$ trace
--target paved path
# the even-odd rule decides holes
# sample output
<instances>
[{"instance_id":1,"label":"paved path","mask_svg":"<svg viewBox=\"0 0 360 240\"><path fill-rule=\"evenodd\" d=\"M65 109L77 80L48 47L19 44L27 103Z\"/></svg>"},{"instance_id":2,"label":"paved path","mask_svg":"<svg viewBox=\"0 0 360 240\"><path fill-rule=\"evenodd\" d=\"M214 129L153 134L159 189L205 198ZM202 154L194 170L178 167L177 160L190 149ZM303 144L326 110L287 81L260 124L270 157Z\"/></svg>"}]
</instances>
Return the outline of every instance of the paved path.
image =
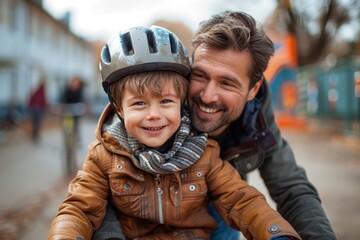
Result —
<instances>
[{"instance_id":1,"label":"paved path","mask_svg":"<svg viewBox=\"0 0 360 240\"><path fill-rule=\"evenodd\" d=\"M332 225L338 240L356 240L360 239L360 139L355 139L337 135L332 135L321 133L313 133L286 129L282 131L284 136L293 148L295 156L299 165L305 168L309 179L316 187L322 200L324 209ZM258 188L266 195L268 200L272 202L257 172L254 172L250 175L249 182Z\"/></svg>"},{"instance_id":2,"label":"paved path","mask_svg":"<svg viewBox=\"0 0 360 240\"><path fill-rule=\"evenodd\" d=\"M63 176L62 135L55 129L44 132L42 141L37 145L31 144L25 135L18 134L21 138L6 144L0 144L0 240L31 240L46 239L49 225L57 210L59 204L65 196L68 181ZM293 147L299 165L306 168L309 178L316 186L323 201L323 205L333 226L339 240L355 240L360 239L360 152L360 140L341 136L334 136L284 129L283 134ZM82 122L81 128L82 138L82 146L78 153L80 165L87 149L87 144L94 139L93 134L95 126L95 120L87 120ZM256 171L250 175L249 182L265 193L266 191Z\"/></svg>"},{"instance_id":3,"label":"paved path","mask_svg":"<svg viewBox=\"0 0 360 240\"><path fill-rule=\"evenodd\" d=\"M0 148L0 191L1 195L0 202L0 240L9 240L18 239L31 240L46 239L50 221L54 216L60 203L65 197L68 181L64 173L64 160L63 137L59 129L53 127L49 130L46 130L42 135L41 141L37 144L32 143L26 133L19 131L7 142L2 141ZM86 154L88 143L94 139L95 120L83 119L80 130L81 134L81 146L78 147L78 165L81 166L81 162Z\"/></svg>"}]
</instances>

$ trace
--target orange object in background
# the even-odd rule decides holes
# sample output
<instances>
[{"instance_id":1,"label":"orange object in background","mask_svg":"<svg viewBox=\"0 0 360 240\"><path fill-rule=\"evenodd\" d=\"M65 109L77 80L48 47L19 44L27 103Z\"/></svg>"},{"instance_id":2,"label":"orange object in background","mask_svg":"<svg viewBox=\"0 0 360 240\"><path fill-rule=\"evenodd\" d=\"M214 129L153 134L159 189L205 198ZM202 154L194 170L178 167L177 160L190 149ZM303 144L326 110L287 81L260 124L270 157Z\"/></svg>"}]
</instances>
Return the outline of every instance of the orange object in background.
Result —
<instances>
[{"instance_id":1,"label":"orange object in background","mask_svg":"<svg viewBox=\"0 0 360 240\"><path fill-rule=\"evenodd\" d=\"M274 32L271 31L267 32L274 43L275 47L275 54L271 59L269 63L268 67L264 73L265 78L271 85L273 81L283 69L287 68L293 69L297 68L298 64L297 47L297 43L296 39L293 35L289 34L283 35L277 34ZM283 107L284 107L283 111L279 111L275 112L275 119L280 128L293 128L305 130L307 127L306 119L303 117L297 116L294 114L298 96L297 87L295 82L291 81L281 81L280 91L282 102Z\"/></svg>"},{"instance_id":2,"label":"orange object in background","mask_svg":"<svg viewBox=\"0 0 360 240\"><path fill-rule=\"evenodd\" d=\"M271 59L269 63L268 67L264 73L266 79L270 82L272 82L272 81L281 70L281 69L286 67L289 68L295 68L298 66L297 53L297 45L296 40L294 36L290 34L288 34L283 37L278 39L277 41L273 40L276 47L274 56Z\"/></svg>"},{"instance_id":3,"label":"orange object in background","mask_svg":"<svg viewBox=\"0 0 360 240\"><path fill-rule=\"evenodd\" d=\"M289 129L304 130L304 131L308 129L308 125L306 117L290 114L283 112L275 112L275 120L280 129L285 129L285 128Z\"/></svg>"},{"instance_id":4,"label":"orange object in background","mask_svg":"<svg viewBox=\"0 0 360 240\"><path fill-rule=\"evenodd\" d=\"M281 89L283 104L284 107L287 112L291 112L295 111L295 107L297 102L297 87L295 83L293 82L284 82L281 87Z\"/></svg>"}]
</instances>

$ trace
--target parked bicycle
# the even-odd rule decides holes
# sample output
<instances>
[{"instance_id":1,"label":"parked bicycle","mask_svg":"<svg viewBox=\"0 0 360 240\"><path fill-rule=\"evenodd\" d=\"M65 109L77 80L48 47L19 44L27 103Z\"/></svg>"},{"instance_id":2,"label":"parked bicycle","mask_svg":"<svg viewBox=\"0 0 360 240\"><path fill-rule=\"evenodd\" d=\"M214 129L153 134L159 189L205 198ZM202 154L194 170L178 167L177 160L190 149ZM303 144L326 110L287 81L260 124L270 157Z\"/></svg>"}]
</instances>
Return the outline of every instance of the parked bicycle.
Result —
<instances>
[{"instance_id":1,"label":"parked bicycle","mask_svg":"<svg viewBox=\"0 0 360 240\"><path fill-rule=\"evenodd\" d=\"M78 143L80 139L78 128L78 119L86 113L86 107L84 103L72 103L70 104L60 104L55 107L55 112L62 117L63 140L65 160L65 172L66 176L71 177L76 173L77 169L77 160L76 155L77 153L76 148Z\"/></svg>"}]
</instances>

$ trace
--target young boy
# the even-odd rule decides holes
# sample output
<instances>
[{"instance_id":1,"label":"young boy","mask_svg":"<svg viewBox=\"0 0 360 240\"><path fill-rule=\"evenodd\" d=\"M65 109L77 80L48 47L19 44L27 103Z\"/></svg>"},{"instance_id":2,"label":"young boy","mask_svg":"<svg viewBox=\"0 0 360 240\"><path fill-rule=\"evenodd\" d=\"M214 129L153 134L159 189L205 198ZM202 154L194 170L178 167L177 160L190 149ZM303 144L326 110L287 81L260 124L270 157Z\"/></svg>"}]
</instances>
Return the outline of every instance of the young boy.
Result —
<instances>
[{"instance_id":1,"label":"young boy","mask_svg":"<svg viewBox=\"0 0 360 240\"><path fill-rule=\"evenodd\" d=\"M215 220L207 213L208 199L212 198L217 209L228 225L240 230L249 239L279 239L285 237L292 239L300 239L291 226L275 211L266 202L262 194L246 184L232 166L219 158L219 149L216 141L208 140L205 134L197 134L192 130L189 116L183 105L188 87L186 78L190 72L189 60L186 52L177 36L165 29L155 26L149 28L136 27L113 37L104 47L101 54L101 72L103 80L103 86L108 95L111 104L104 111L99 121L96 132L97 141L90 146L88 155L82 169L70 184L67 198L61 205L58 213L51 225L48 239L91 239L93 231L99 227L103 219L108 200L113 204L126 239L208 239L212 229L216 227Z\"/></svg>"}]
</instances>

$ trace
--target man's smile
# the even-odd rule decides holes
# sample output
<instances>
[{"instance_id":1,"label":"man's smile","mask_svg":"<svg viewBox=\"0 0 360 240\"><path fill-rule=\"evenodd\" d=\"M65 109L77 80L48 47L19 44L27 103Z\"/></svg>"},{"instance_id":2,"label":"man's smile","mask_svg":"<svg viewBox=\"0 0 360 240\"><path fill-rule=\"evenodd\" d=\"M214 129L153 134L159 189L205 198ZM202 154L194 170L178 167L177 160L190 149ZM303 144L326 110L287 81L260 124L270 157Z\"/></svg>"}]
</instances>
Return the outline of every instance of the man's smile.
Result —
<instances>
[{"instance_id":1,"label":"man's smile","mask_svg":"<svg viewBox=\"0 0 360 240\"><path fill-rule=\"evenodd\" d=\"M201 101L200 97L193 97L193 100L195 104L201 112L208 114L213 114L218 113L222 111L225 111L226 109L223 105L219 104L213 104L215 103L209 104L205 104Z\"/></svg>"},{"instance_id":2,"label":"man's smile","mask_svg":"<svg viewBox=\"0 0 360 240\"><path fill-rule=\"evenodd\" d=\"M210 108L200 104L198 104L200 110L206 113L210 114L215 113L220 111L220 109Z\"/></svg>"}]
</instances>

